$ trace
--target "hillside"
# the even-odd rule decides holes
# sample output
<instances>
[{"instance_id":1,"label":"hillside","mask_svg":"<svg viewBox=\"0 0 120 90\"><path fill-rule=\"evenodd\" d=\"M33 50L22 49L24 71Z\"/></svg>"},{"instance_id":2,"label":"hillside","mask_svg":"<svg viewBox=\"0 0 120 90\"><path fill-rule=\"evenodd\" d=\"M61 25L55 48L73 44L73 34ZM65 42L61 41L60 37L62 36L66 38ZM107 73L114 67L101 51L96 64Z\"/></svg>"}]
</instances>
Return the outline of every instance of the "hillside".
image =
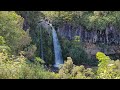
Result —
<instances>
[{"instance_id":1,"label":"hillside","mask_svg":"<svg viewBox=\"0 0 120 90\"><path fill-rule=\"evenodd\" d=\"M51 79L101 79L106 78L104 79L120 78L120 69L119 71L120 63L119 61L120 57L120 11L0 11L0 78L23 79Z\"/></svg>"}]
</instances>

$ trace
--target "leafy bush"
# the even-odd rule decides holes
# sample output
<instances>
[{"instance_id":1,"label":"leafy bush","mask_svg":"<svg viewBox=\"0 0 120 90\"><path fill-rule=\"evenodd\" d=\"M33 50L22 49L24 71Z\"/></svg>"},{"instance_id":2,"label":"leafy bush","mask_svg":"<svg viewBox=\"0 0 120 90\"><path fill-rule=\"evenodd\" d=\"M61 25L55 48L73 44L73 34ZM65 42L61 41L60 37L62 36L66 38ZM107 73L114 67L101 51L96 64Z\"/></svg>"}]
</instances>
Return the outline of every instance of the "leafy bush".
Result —
<instances>
[{"instance_id":1,"label":"leafy bush","mask_svg":"<svg viewBox=\"0 0 120 90\"><path fill-rule=\"evenodd\" d=\"M99 61L98 67L94 68L86 68L82 65L78 66L74 65L71 58L67 58L67 60L62 66L59 71L59 78L64 79L120 79L120 61L118 60L115 61L110 59L110 58L103 53L102 52L98 52L96 55L96 57Z\"/></svg>"},{"instance_id":2,"label":"leafy bush","mask_svg":"<svg viewBox=\"0 0 120 90\"><path fill-rule=\"evenodd\" d=\"M6 43L3 37L1 35L0 38L0 52L10 52L11 51L10 47L9 47L6 45L4 44Z\"/></svg>"},{"instance_id":3,"label":"leafy bush","mask_svg":"<svg viewBox=\"0 0 120 90\"><path fill-rule=\"evenodd\" d=\"M0 38L0 45L6 44L5 43L5 41L3 37L1 35Z\"/></svg>"},{"instance_id":4,"label":"leafy bush","mask_svg":"<svg viewBox=\"0 0 120 90\"><path fill-rule=\"evenodd\" d=\"M35 62L37 63L44 64L45 63L44 60L43 60L39 57L35 57Z\"/></svg>"},{"instance_id":5,"label":"leafy bush","mask_svg":"<svg viewBox=\"0 0 120 90\"><path fill-rule=\"evenodd\" d=\"M91 61L88 57L87 59L88 56L86 52L85 53L83 46L82 48L82 43L80 41L80 37L79 36L75 36L74 40L70 41L64 38L62 39L61 37L61 43L62 53L64 60L66 57L70 57L69 56L73 58L73 61L75 65L85 64L90 65L92 65L93 64L92 59Z\"/></svg>"},{"instance_id":6,"label":"leafy bush","mask_svg":"<svg viewBox=\"0 0 120 90\"><path fill-rule=\"evenodd\" d=\"M103 53L101 52L97 52L96 57L99 61L97 73L97 78L104 79L113 79L120 78L120 70L119 72L118 68L120 64L119 62L118 64L119 61L118 60L116 61L112 60L107 56Z\"/></svg>"},{"instance_id":7,"label":"leafy bush","mask_svg":"<svg viewBox=\"0 0 120 90\"><path fill-rule=\"evenodd\" d=\"M59 75L61 76L58 76L62 79L91 79L95 77L93 71L92 73L92 69L90 68L85 69L85 67L83 65L79 66L74 65L71 58L69 57L68 56L67 60L63 65L59 71Z\"/></svg>"},{"instance_id":8,"label":"leafy bush","mask_svg":"<svg viewBox=\"0 0 120 90\"><path fill-rule=\"evenodd\" d=\"M5 44L11 48L13 54L14 52L14 54L18 53L18 51L22 50L26 45L30 44L31 39L27 33L22 29L23 21L24 19L19 15L18 15L13 11L0 11L0 36L1 36L3 37L6 42ZM0 37L0 40L1 38L3 43L0 44L3 44L4 43L2 38Z\"/></svg>"},{"instance_id":9,"label":"leafy bush","mask_svg":"<svg viewBox=\"0 0 120 90\"><path fill-rule=\"evenodd\" d=\"M23 54L26 58L30 59L34 57L35 55L35 51L36 53L37 47L34 45L30 45L24 49Z\"/></svg>"},{"instance_id":10,"label":"leafy bush","mask_svg":"<svg viewBox=\"0 0 120 90\"><path fill-rule=\"evenodd\" d=\"M39 64L35 64L31 63L33 64L27 64L23 67L22 68L22 77L19 78L28 79L54 79L55 77L55 73L51 72L45 70L44 67Z\"/></svg>"},{"instance_id":11,"label":"leafy bush","mask_svg":"<svg viewBox=\"0 0 120 90\"><path fill-rule=\"evenodd\" d=\"M9 55L7 53L3 52L1 53L0 54L0 78L3 79L52 79L57 78L56 74L54 72L50 72L44 69L43 65L39 63L27 63L27 59L23 56L19 56ZM39 62L39 58L35 58L38 60Z\"/></svg>"}]
</instances>

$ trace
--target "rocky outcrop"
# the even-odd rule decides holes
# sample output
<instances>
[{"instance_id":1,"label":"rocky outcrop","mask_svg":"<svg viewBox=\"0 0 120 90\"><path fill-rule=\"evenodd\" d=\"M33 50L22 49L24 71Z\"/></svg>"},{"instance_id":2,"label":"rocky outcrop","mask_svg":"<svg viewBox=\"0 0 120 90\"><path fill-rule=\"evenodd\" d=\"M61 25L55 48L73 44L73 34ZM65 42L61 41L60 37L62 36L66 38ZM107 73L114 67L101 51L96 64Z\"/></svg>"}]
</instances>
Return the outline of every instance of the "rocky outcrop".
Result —
<instances>
[{"instance_id":1,"label":"rocky outcrop","mask_svg":"<svg viewBox=\"0 0 120 90\"><path fill-rule=\"evenodd\" d=\"M107 26L105 30L98 30L100 29L94 30L88 30L84 27L80 26L76 28L69 24L64 24L64 26L58 28L57 31L60 36L63 37L68 38L66 39L71 40L75 37L73 36L80 36L80 41L86 43L88 43L88 45L86 45L85 51L90 54L94 55L97 53L95 52L101 51L108 55L111 54L120 53L120 52L116 50L120 50L119 46L120 44L120 31L115 28L114 26L110 25L108 27ZM94 45L92 46L90 48L90 45ZM104 48L107 46L109 48ZM99 45L100 44L102 45Z\"/></svg>"}]
</instances>

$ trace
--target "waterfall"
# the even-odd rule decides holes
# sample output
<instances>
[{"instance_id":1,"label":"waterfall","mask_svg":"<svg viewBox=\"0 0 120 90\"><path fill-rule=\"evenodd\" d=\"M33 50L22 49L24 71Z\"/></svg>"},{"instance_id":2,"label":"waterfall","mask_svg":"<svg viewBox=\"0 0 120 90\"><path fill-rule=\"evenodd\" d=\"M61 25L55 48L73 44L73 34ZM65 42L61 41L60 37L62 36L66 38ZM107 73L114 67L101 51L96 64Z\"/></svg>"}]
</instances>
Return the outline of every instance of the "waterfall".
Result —
<instances>
[{"instance_id":1,"label":"waterfall","mask_svg":"<svg viewBox=\"0 0 120 90\"><path fill-rule=\"evenodd\" d=\"M55 62L54 67L59 67L60 64L63 64L63 60L61 50L60 44L58 40L57 34L55 30L52 25L52 24L49 25L52 27L52 31L53 41L54 48L55 58Z\"/></svg>"},{"instance_id":2,"label":"waterfall","mask_svg":"<svg viewBox=\"0 0 120 90\"><path fill-rule=\"evenodd\" d=\"M55 58L55 62L54 67L60 68L58 67L60 66L58 65L63 64L63 60L62 55L61 48L60 44L58 40L57 34L53 26L52 27L52 23L51 25L48 21L44 22L43 20L42 25L46 28L48 26L50 26L52 29L53 42L54 50ZM43 59L43 47L41 42L41 56ZM42 35L41 33L40 40L42 43ZM40 30L40 32L41 32L41 31Z\"/></svg>"}]
</instances>

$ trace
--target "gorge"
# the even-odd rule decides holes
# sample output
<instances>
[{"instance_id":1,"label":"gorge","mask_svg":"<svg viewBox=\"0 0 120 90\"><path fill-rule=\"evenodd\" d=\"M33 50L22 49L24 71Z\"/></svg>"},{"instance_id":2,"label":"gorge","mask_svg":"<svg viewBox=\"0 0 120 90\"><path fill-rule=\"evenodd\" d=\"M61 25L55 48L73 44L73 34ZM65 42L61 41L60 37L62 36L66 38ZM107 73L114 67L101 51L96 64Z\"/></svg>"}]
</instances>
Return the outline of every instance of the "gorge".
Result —
<instances>
[{"instance_id":1,"label":"gorge","mask_svg":"<svg viewBox=\"0 0 120 90\"><path fill-rule=\"evenodd\" d=\"M120 45L119 47L120 42L119 38L120 36L120 32L117 27L113 24L111 23L114 22L116 20L116 24L118 21L115 19L114 18L114 12L113 15L111 18L108 17L111 15L111 12L94 11L94 12L77 11L69 12L60 11L56 12L52 11L48 12L43 11L42 13L44 13L46 18L50 18L49 19L55 28L57 34L60 41L61 43L62 39L60 38L63 38L69 41L72 41L76 35L80 37L80 42L83 43L82 46L84 50L88 55L88 57L96 56L95 55L96 53L100 51L104 52L107 55L109 55L114 56L116 53L117 57L118 57L120 53ZM51 54L51 55L51 57L49 58L44 58L47 63L51 62L52 64L55 62L51 61L54 59L54 54L52 54L51 53L54 49L53 50L52 37L52 30L50 30L50 27L46 25L44 25L46 28L47 29L43 31L40 33L44 33L43 36L43 37L48 35L49 39L46 38L46 43L50 41L49 46L48 48L44 48L48 46L43 46L44 49L43 50L45 57ZM25 25L23 25L25 29L29 27L31 27L27 19L27 17L25 17L24 24ZM51 44L52 48L48 50L50 51L48 55L46 52L46 51L50 46ZM67 56L71 55L68 53L66 53L66 55L62 55L65 57L63 57L64 61L66 57ZM30 31L32 36L33 34L35 37L36 38L35 34L32 33L32 27ZM89 21L89 22L86 20L91 19L92 21L92 17L94 21L93 22ZM107 19L110 19L110 20L111 21L107 21ZM36 33L39 31L35 31ZM61 52L65 54L65 52ZM45 19L44 16L43 19ZM104 20L102 21L100 21L100 20ZM42 41L45 42L45 40ZM62 42L61 45L63 45ZM39 46L38 49L39 51ZM79 14L80 12L80 16ZM70 21L69 19L70 17ZM99 17L100 19L99 21ZM78 21L79 19L79 23ZM99 24L100 22L100 26ZM48 13L50 14L47 14ZM54 16L55 15L57 16ZM48 60L49 59L51 60Z\"/></svg>"},{"instance_id":2,"label":"gorge","mask_svg":"<svg viewBox=\"0 0 120 90\"><path fill-rule=\"evenodd\" d=\"M0 79L120 79L120 11L0 11Z\"/></svg>"}]
</instances>

